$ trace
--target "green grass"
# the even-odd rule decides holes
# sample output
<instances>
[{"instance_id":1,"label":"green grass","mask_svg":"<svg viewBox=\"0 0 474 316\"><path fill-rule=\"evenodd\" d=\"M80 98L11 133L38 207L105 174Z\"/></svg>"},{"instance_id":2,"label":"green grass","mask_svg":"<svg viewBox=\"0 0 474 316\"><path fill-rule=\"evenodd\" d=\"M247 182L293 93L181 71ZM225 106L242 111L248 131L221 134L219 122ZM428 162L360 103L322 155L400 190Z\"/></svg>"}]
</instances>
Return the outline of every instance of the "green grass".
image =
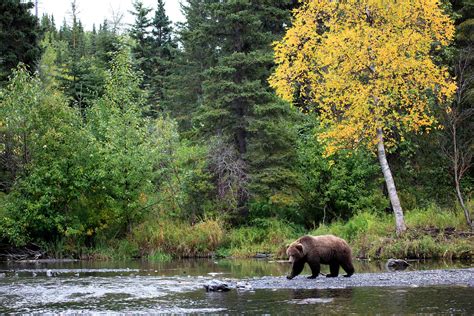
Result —
<instances>
[{"instance_id":1,"label":"green grass","mask_svg":"<svg viewBox=\"0 0 474 316\"><path fill-rule=\"evenodd\" d=\"M335 222L329 225L323 225L309 233L313 235L333 234L343 238L349 242L355 256L363 258L445 258L449 259L458 258L472 258L474 250L474 240L454 233L445 232L445 228L456 232L468 230L463 213L458 210L448 210L432 205L426 208L410 210L405 213L405 221L408 228L407 232L401 236L396 236L394 219L392 214L375 214L366 212L357 214L347 222Z\"/></svg>"},{"instance_id":2,"label":"green grass","mask_svg":"<svg viewBox=\"0 0 474 316\"><path fill-rule=\"evenodd\" d=\"M81 248L80 255L81 259L97 260L101 260L105 261L110 260L126 260L140 257L140 251L136 244L132 243L127 239L122 239L118 240L113 240L107 243L103 242L99 243L95 247L91 248L87 248L85 247Z\"/></svg>"},{"instance_id":3,"label":"green grass","mask_svg":"<svg viewBox=\"0 0 474 316\"><path fill-rule=\"evenodd\" d=\"M453 227L462 230L466 230L467 228L465 224L465 218L463 214L460 210L458 211L444 210L434 205L430 205L429 207L422 209L414 209L408 212L406 212L405 217L407 227L420 228L426 228L435 227L440 229L444 229L448 227Z\"/></svg>"},{"instance_id":4,"label":"green grass","mask_svg":"<svg viewBox=\"0 0 474 316\"><path fill-rule=\"evenodd\" d=\"M132 243L136 244L142 254L149 257L163 257L159 254L167 254L176 257L200 257L211 256L222 242L225 231L223 221L211 219L206 219L194 225L188 223L183 221L164 218L164 219L153 221L146 221L135 228L129 238Z\"/></svg>"},{"instance_id":5,"label":"green grass","mask_svg":"<svg viewBox=\"0 0 474 316\"><path fill-rule=\"evenodd\" d=\"M172 255L168 254L158 250L156 250L149 254L148 254L147 258L149 261L162 262L168 262L172 260Z\"/></svg>"},{"instance_id":6,"label":"green grass","mask_svg":"<svg viewBox=\"0 0 474 316\"><path fill-rule=\"evenodd\" d=\"M193 225L181 220L164 217L150 219L134 227L131 233L124 239L101 242L92 249L86 248L72 249L79 246L60 240L45 247L55 257L76 256L84 258L104 260L120 260L140 257L159 262L185 257L206 257L210 256L244 258L253 257L258 253L270 254L277 258L286 258L286 245L304 234L318 235L333 234L347 240L352 248L355 257L378 259L387 258L473 258L474 238L462 236L458 232L468 230L463 213L459 210L448 210L433 206L405 211L405 219L408 231L400 237L396 235L393 214L360 212L346 222L336 221L328 225L321 225L317 228L308 232L299 227L284 221L270 218L253 220L248 226L233 228L226 227L225 222L218 219L204 219Z\"/></svg>"},{"instance_id":7,"label":"green grass","mask_svg":"<svg viewBox=\"0 0 474 316\"><path fill-rule=\"evenodd\" d=\"M283 221L275 219L259 219L253 221L250 226L242 227L229 230L227 235L220 249L221 252L224 252L230 256L238 258L252 257L259 253L265 253L274 255L278 257L283 256L286 249L287 244L297 238L302 234L302 229Z\"/></svg>"}]
</instances>

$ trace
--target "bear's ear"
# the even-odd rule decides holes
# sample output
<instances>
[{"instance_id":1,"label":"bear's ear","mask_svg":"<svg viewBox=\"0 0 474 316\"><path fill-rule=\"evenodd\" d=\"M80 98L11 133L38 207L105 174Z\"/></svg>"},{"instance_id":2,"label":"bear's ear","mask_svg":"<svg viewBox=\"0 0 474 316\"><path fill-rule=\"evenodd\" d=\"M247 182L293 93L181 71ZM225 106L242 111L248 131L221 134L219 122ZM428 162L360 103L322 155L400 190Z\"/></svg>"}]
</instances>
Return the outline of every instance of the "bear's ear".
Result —
<instances>
[{"instance_id":1,"label":"bear's ear","mask_svg":"<svg viewBox=\"0 0 474 316\"><path fill-rule=\"evenodd\" d=\"M303 252L303 245L299 243L295 245L295 248L299 250L301 252Z\"/></svg>"}]
</instances>

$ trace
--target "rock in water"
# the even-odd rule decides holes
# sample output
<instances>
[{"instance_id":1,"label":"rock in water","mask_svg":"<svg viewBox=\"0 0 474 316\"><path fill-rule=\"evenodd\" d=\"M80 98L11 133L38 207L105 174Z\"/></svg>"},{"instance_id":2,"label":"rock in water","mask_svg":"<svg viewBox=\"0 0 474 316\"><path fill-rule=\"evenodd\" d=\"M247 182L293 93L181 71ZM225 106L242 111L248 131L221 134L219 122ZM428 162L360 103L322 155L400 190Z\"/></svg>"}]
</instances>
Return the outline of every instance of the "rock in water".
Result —
<instances>
[{"instance_id":1,"label":"rock in water","mask_svg":"<svg viewBox=\"0 0 474 316\"><path fill-rule=\"evenodd\" d=\"M248 283L250 282L239 281L241 282L237 282L235 286L237 290L253 290L252 286Z\"/></svg>"},{"instance_id":2,"label":"rock in water","mask_svg":"<svg viewBox=\"0 0 474 316\"><path fill-rule=\"evenodd\" d=\"M230 288L228 284L218 280L212 280L205 284L204 287L206 290L206 292L225 292L230 291L231 288Z\"/></svg>"},{"instance_id":3,"label":"rock in water","mask_svg":"<svg viewBox=\"0 0 474 316\"><path fill-rule=\"evenodd\" d=\"M390 271L403 270L405 270L409 265L410 264L406 261L401 259L389 259L386 264L386 269Z\"/></svg>"}]
</instances>

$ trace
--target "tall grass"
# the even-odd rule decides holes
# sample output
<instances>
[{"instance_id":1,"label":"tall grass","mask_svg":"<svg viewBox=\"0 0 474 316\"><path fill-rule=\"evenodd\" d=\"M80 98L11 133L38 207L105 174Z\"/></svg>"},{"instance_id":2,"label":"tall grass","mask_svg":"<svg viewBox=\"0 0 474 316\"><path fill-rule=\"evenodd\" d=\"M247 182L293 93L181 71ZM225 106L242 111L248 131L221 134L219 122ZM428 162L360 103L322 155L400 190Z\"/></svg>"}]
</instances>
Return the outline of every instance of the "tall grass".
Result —
<instances>
[{"instance_id":1,"label":"tall grass","mask_svg":"<svg viewBox=\"0 0 474 316\"><path fill-rule=\"evenodd\" d=\"M455 228L459 230L464 230L468 229L465 223L465 219L463 213L460 211L456 211L443 209L435 205L431 205L427 207L420 209L421 208L416 208L408 212L406 212L405 217L406 223L408 227L422 228L426 228L435 227L440 229L444 229L450 227Z\"/></svg>"},{"instance_id":2,"label":"tall grass","mask_svg":"<svg viewBox=\"0 0 474 316\"><path fill-rule=\"evenodd\" d=\"M445 233L445 229L457 231L464 231L468 229L462 212L445 209L432 205L425 208L418 208L405 212L405 221L408 228L407 232L400 237L396 237L394 219L392 214L380 214L364 212L357 214L347 222L335 222L329 225L322 225L309 233L314 235L333 234L346 239L352 247L355 256L365 258L388 258L392 257L401 258L468 258L473 256L474 248L474 238L459 237L459 235Z\"/></svg>"},{"instance_id":3,"label":"tall grass","mask_svg":"<svg viewBox=\"0 0 474 316\"><path fill-rule=\"evenodd\" d=\"M462 212L443 209L436 206L424 207L405 212L405 219L408 231L400 237L396 235L393 215L388 213L359 212L346 222L337 221L327 225L321 225L308 233L300 227L284 221L271 218L254 220L247 226L227 229L223 220L206 218L193 225L185 221L164 217L149 219L134 228L127 238L119 240L104 241L92 249L80 249L81 256L87 258L120 260L140 257L155 261L167 261L177 257L186 257L229 256L239 258L253 257L259 253L266 253L278 258L284 258L287 244L306 233L313 235L334 234L347 240L352 247L354 256L362 258L451 258L473 257L474 245L474 238L462 236L451 232L468 231ZM61 257L70 252L72 246L61 240L49 245L48 252L57 257Z\"/></svg>"},{"instance_id":4,"label":"tall grass","mask_svg":"<svg viewBox=\"0 0 474 316\"><path fill-rule=\"evenodd\" d=\"M140 252L138 246L134 243L127 239L115 239L110 241L101 241L92 248L88 248L84 247L81 250L81 259L98 260L127 260L140 257Z\"/></svg>"},{"instance_id":5,"label":"tall grass","mask_svg":"<svg viewBox=\"0 0 474 316\"><path fill-rule=\"evenodd\" d=\"M242 227L230 230L227 235L221 248L220 252L224 253L233 257L252 257L259 253L273 254L279 257L283 255L285 250L285 246L291 241L295 239L302 233L302 229L296 226L280 220L274 219L257 219L252 222L250 226Z\"/></svg>"},{"instance_id":6,"label":"tall grass","mask_svg":"<svg viewBox=\"0 0 474 316\"><path fill-rule=\"evenodd\" d=\"M222 221L211 219L206 219L192 226L186 222L169 218L163 218L156 221L146 221L134 229L130 237L131 242L135 243L141 251L142 256L148 256L156 260L163 258L168 259L169 255L176 257L185 257L210 256L217 248L221 243L224 236L224 225Z\"/></svg>"}]
</instances>

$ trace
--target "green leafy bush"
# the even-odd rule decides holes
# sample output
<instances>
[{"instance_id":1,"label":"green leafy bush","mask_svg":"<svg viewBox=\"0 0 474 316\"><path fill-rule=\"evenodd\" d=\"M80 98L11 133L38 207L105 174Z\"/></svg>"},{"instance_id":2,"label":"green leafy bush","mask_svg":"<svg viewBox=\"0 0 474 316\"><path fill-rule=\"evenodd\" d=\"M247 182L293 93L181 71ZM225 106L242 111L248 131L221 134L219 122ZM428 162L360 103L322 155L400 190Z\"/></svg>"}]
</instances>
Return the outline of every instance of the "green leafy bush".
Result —
<instances>
[{"instance_id":1,"label":"green leafy bush","mask_svg":"<svg viewBox=\"0 0 474 316\"><path fill-rule=\"evenodd\" d=\"M319 133L319 128L311 128L310 124L303 133L298 144L299 161L298 165L300 177L301 196L300 201L300 220L301 224L328 222L339 219L347 220L354 214L361 212L381 212L387 207L388 201L383 195L380 189L383 183L379 166L374 155L364 150L357 150L341 152L330 159L324 156L324 146L315 140L314 135Z\"/></svg>"},{"instance_id":2,"label":"green leafy bush","mask_svg":"<svg viewBox=\"0 0 474 316\"><path fill-rule=\"evenodd\" d=\"M12 158L9 162L16 174L11 174L11 190L7 198L7 209L1 222L2 236L17 246L32 241L54 241L61 237L66 239L65 245L88 245L97 237L107 240L125 235L131 224L140 221L146 213L146 202L152 189L153 169L155 153L150 143L149 122L142 116L143 92L139 88L139 78L133 73L129 52L125 48L114 57L106 83L106 90L103 96L97 99L88 113L85 125L82 117L69 105L61 93L44 89L39 79L20 67L15 73L0 100L3 132Z\"/></svg>"}]
</instances>

